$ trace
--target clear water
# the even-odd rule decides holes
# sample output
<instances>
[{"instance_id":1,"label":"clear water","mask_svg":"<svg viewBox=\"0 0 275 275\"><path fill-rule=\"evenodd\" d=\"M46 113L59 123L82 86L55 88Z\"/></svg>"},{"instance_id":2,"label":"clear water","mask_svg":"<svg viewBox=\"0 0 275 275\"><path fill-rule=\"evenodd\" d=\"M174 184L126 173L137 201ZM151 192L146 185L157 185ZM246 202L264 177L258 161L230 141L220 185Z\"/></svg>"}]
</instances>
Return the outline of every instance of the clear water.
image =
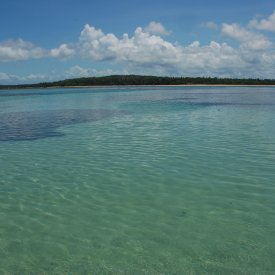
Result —
<instances>
[{"instance_id":1,"label":"clear water","mask_svg":"<svg viewBox=\"0 0 275 275\"><path fill-rule=\"evenodd\" d=\"M0 91L0 274L275 274L275 88L246 87L204 87L136 88L127 87L121 88L63 89Z\"/></svg>"}]
</instances>

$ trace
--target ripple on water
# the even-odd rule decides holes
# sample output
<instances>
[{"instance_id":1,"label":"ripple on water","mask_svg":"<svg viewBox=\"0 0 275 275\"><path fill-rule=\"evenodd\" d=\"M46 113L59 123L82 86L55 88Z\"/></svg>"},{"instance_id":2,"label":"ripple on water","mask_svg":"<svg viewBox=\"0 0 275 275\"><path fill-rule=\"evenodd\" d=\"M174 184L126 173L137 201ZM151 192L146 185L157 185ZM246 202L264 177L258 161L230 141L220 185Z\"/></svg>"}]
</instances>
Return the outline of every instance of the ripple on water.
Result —
<instances>
[{"instance_id":1,"label":"ripple on water","mask_svg":"<svg viewBox=\"0 0 275 275\"><path fill-rule=\"evenodd\" d=\"M8 113L0 114L0 141L15 141L34 140L42 138L63 136L63 133L57 131L59 127L68 125L95 121L110 117L117 115L125 114L126 112L114 110L94 109L89 110L77 109L72 109L70 110L67 109L63 110L51 110L43 111L21 112Z\"/></svg>"},{"instance_id":2,"label":"ripple on water","mask_svg":"<svg viewBox=\"0 0 275 275\"><path fill-rule=\"evenodd\" d=\"M235 93L214 91L210 88L204 89L205 93L168 89L164 91L129 91L125 88L123 94L115 91L92 93L60 93L54 95L16 97L14 110L28 110L28 106L35 108L46 108L45 100L49 97L51 105L61 110L8 113L0 115L0 134L2 141L15 140L32 140L52 136L64 135L63 138L47 139L35 142L0 142L0 273L7 274L227 274L271 274L274 269L274 231L275 191L274 154L275 150L274 109L270 104L267 108L246 104L259 102L255 92ZM60 127L84 122L93 122L65 128L61 131ZM130 110L132 115L126 115L115 108Z\"/></svg>"}]
</instances>

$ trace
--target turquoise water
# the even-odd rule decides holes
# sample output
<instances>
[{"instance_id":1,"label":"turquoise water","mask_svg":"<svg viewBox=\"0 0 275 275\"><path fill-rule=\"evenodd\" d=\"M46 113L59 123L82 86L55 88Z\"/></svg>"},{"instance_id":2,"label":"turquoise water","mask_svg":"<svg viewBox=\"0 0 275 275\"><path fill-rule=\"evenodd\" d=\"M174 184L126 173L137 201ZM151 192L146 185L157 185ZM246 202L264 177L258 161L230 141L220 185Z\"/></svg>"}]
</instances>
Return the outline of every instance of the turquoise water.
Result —
<instances>
[{"instance_id":1,"label":"turquoise water","mask_svg":"<svg viewBox=\"0 0 275 275\"><path fill-rule=\"evenodd\" d=\"M275 88L267 87L198 87L126 88L94 88L0 91L0 274L275 274Z\"/></svg>"}]
</instances>

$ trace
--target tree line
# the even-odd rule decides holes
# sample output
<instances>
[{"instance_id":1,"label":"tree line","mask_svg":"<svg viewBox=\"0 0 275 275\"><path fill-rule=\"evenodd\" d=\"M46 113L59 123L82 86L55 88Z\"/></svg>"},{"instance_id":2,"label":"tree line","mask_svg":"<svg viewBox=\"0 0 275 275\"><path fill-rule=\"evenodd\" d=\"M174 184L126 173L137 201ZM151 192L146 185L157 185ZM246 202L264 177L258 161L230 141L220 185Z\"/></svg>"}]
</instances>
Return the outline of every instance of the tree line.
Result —
<instances>
[{"instance_id":1,"label":"tree line","mask_svg":"<svg viewBox=\"0 0 275 275\"><path fill-rule=\"evenodd\" d=\"M245 79L233 78L202 77L179 77L157 76L129 75L110 75L112 76L92 77L84 77L80 78L68 79L52 82L44 82L33 84L9 85L0 85L0 89L41 88L59 87L80 86L105 86L128 85L275 85L275 79L255 79L249 78Z\"/></svg>"}]
</instances>

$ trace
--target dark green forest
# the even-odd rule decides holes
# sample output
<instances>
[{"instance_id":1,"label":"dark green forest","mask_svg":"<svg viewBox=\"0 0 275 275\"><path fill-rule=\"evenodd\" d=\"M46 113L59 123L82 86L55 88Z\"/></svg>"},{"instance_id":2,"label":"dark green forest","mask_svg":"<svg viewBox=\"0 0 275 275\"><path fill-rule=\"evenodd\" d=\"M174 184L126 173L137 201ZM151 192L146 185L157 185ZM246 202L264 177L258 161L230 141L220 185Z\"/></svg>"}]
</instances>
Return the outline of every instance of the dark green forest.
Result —
<instances>
[{"instance_id":1,"label":"dark green forest","mask_svg":"<svg viewBox=\"0 0 275 275\"><path fill-rule=\"evenodd\" d=\"M275 79L247 79L227 78L205 77L167 77L153 76L131 75L110 75L112 76L94 77L85 77L81 78L69 79L59 81L51 82L47 82L32 84L10 85L0 85L0 89L10 89L33 88L44 88L57 87L80 86L105 86L128 85L201 85L267 85L275 85Z\"/></svg>"}]
</instances>

